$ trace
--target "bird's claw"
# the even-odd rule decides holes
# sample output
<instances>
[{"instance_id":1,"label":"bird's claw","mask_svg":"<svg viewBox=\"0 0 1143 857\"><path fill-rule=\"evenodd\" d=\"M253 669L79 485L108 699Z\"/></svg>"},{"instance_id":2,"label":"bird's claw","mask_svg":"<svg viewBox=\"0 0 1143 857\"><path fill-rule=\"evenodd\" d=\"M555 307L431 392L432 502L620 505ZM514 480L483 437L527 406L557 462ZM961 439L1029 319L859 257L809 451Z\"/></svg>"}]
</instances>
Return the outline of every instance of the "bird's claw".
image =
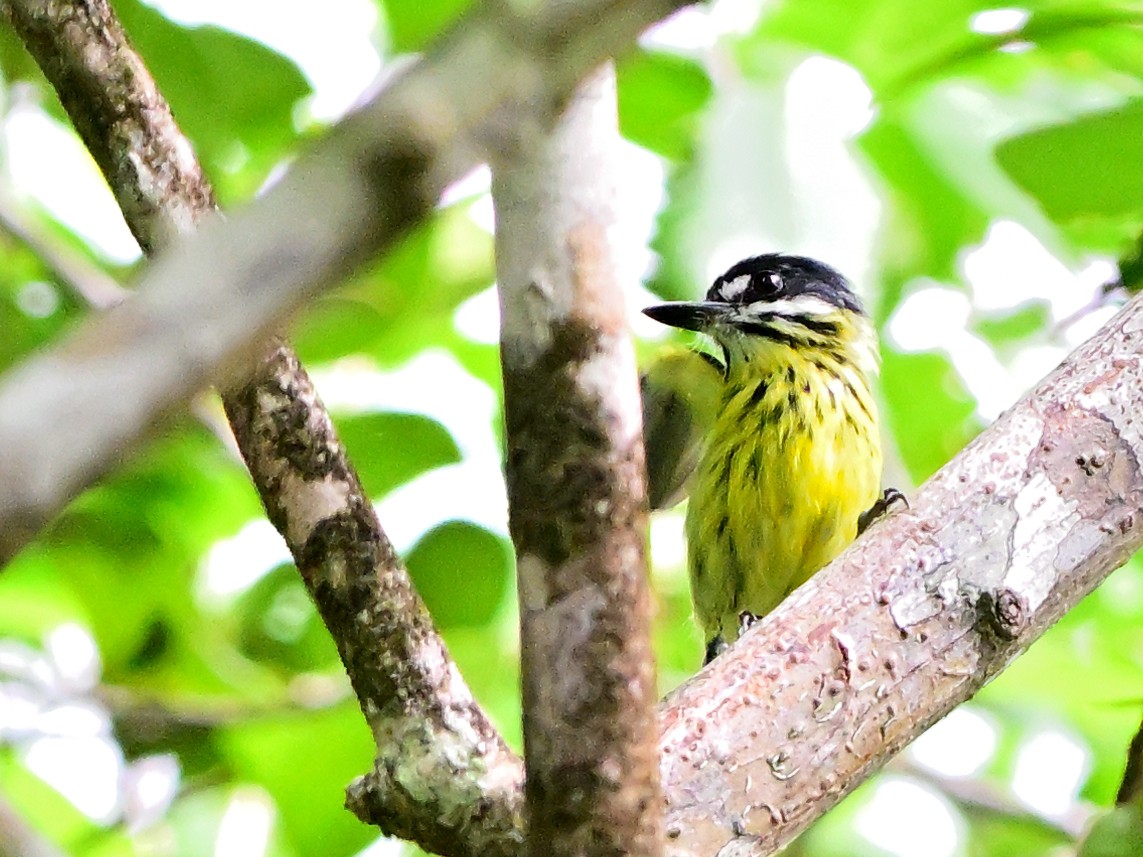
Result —
<instances>
[{"instance_id":1,"label":"bird's claw","mask_svg":"<svg viewBox=\"0 0 1143 857\"><path fill-rule=\"evenodd\" d=\"M908 500L902 492L895 488L885 488L882 494L869 509L859 515L857 531L859 535L863 534L870 525L886 514L895 503L902 503L905 508L909 507Z\"/></svg>"}]
</instances>

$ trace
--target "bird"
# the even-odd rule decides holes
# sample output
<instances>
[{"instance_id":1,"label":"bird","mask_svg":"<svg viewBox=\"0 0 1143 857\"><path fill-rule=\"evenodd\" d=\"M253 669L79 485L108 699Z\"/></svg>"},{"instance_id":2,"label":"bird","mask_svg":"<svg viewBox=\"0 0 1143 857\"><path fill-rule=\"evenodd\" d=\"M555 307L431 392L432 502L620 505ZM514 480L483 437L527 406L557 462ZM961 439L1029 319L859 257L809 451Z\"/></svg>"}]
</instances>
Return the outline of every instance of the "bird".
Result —
<instances>
[{"instance_id":1,"label":"bird","mask_svg":"<svg viewBox=\"0 0 1143 857\"><path fill-rule=\"evenodd\" d=\"M880 363L876 330L847 280L830 266L807 257L772 253L745 258L714 280L704 300L660 303L642 310L659 323L704 334L708 349L673 349L651 364L641 380L651 508L660 508L689 496L685 527L694 615L706 642L705 664L710 662L748 627L849 545L867 525L903 496L894 489L881 490L882 460L879 417L871 385Z\"/></svg>"}]
</instances>

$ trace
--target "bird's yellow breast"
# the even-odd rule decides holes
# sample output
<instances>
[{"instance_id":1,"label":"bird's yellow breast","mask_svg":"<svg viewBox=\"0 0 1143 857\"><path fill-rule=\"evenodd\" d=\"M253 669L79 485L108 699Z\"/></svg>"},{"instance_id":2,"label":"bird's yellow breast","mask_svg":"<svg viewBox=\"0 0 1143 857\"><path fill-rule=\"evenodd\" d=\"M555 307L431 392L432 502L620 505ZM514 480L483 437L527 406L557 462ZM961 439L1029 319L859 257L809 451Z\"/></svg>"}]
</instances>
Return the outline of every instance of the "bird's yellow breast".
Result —
<instances>
[{"instance_id":1,"label":"bird's yellow breast","mask_svg":"<svg viewBox=\"0 0 1143 857\"><path fill-rule=\"evenodd\" d=\"M728 643L737 637L741 612L763 615L856 538L859 516L873 505L879 494L882 460L876 413L864 371L834 354L799 354L790 349L770 347L769 358L731 362L721 404L696 473L687 515L689 564L696 616L707 640L720 635Z\"/></svg>"}]
</instances>

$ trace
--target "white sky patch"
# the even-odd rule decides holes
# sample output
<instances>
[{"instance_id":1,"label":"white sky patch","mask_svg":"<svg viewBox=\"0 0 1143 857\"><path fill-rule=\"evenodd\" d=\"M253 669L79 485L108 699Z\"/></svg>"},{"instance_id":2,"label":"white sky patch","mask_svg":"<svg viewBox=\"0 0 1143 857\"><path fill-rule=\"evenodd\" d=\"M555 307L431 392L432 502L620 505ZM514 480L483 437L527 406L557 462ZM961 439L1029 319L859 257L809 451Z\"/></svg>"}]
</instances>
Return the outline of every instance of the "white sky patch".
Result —
<instances>
[{"instance_id":1,"label":"white sky patch","mask_svg":"<svg viewBox=\"0 0 1143 857\"><path fill-rule=\"evenodd\" d=\"M930 280L918 280L890 320L887 331L888 338L905 352L944 350L977 402L977 414L986 421L991 421L1062 361L1068 351L1088 337L1115 312L1114 307L1091 308L1102 284L1114 274L1114 264L1107 259L1093 258L1076 274L1063 265L1027 229L1011 221L994 221L983 242L961 257L962 272L971 290L968 295ZM1048 302L1049 325L1068 320L1067 326L1043 332L1040 341L1023 344L1002 361L989 342L969 330L974 312L1002 316L1034 302Z\"/></svg>"},{"instance_id":2,"label":"white sky patch","mask_svg":"<svg viewBox=\"0 0 1143 857\"><path fill-rule=\"evenodd\" d=\"M491 192L491 172L487 164L482 164L475 167L463 176L447 186L442 195L440 203L443 207L479 194L486 194Z\"/></svg>"},{"instance_id":3,"label":"white sky patch","mask_svg":"<svg viewBox=\"0 0 1143 857\"><path fill-rule=\"evenodd\" d=\"M42 737L31 742L24 753L24 762L30 770L63 795L81 812L95 821L106 823L113 821L119 815L118 785L123 763L122 755L117 744L108 737L98 741L89 737Z\"/></svg>"},{"instance_id":4,"label":"white sky patch","mask_svg":"<svg viewBox=\"0 0 1143 857\"><path fill-rule=\"evenodd\" d=\"M906 778L887 776L880 780L872 797L856 814L854 825L856 832L874 845L900 857L953 857L961 851L960 844L963 837L963 822L952 806L932 790Z\"/></svg>"},{"instance_id":5,"label":"white sky patch","mask_svg":"<svg viewBox=\"0 0 1143 857\"><path fill-rule=\"evenodd\" d=\"M495 213L491 195L491 172L488 164L481 164L459 179L446 187L439 204L442 208L463 200L473 198L468 207L467 214L475 224L490 234L495 234Z\"/></svg>"},{"instance_id":6,"label":"white sky patch","mask_svg":"<svg viewBox=\"0 0 1143 857\"><path fill-rule=\"evenodd\" d=\"M649 539L651 555L651 566L657 579L668 575L673 581L681 577L680 572L685 572L687 557L685 535L685 506L680 505L675 508L658 512L651 517L650 534Z\"/></svg>"},{"instance_id":7,"label":"white sky patch","mask_svg":"<svg viewBox=\"0 0 1143 857\"><path fill-rule=\"evenodd\" d=\"M177 793L181 775L181 771L177 756L172 753L145 756L127 765L121 777L121 789L124 813L130 830L137 831L162 819Z\"/></svg>"},{"instance_id":8,"label":"white sky patch","mask_svg":"<svg viewBox=\"0 0 1143 857\"><path fill-rule=\"evenodd\" d=\"M1091 302L1096 290L1106 278L1097 279L1107 270L1106 266L1089 265L1082 276L1073 273L1048 251L1030 231L1013 221L999 220L991 224L982 243L964 254L961 263L964 276L972 290L973 304L977 309L988 312L1008 310L1033 300L1048 301L1055 321L1066 318Z\"/></svg>"},{"instance_id":9,"label":"white sky patch","mask_svg":"<svg viewBox=\"0 0 1143 857\"><path fill-rule=\"evenodd\" d=\"M1021 8L998 8L978 12L971 16L969 22L969 29L974 32L985 35L1001 35L1015 33L1023 29L1031 16L1030 10Z\"/></svg>"},{"instance_id":10,"label":"white sky patch","mask_svg":"<svg viewBox=\"0 0 1143 857\"><path fill-rule=\"evenodd\" d=\"M53 217L87 240L95 250L112 262L127 264L139 258L140 251L95 163L74 132L62 126L32 104L16 104L8 113L3 126L3 145L9 181L17 195L33 198Z\"/></svg>"},{"instance_id":11,"label":"white sky patch","mask_svg":"<svg viewBox=\"0 0 1143 857\"><path fill-rule=\"evenodd\" d=\"M992 720L970 705L964 705L957 708L914 741L907 751L916 763L943 776L964 777L976 774L991 760L997 746L997 729Z\"/></svg>"},{"instance_id":12,"label":"white sky patch","mask_svg":"<svg viewBox=\"0 0 1143 857\"><path fill-rule=\"evenodd\" d=\"M376 5L368 0L325 0L316 16L309 4L290 2L275 5L273 14L269 14L265 3L258 0L147 0L172 20L188 25L214 24L259 41L293 60L315 89L308 111L318 120L333 120L345 113L361 96L381 71L381 60L373 38L378 26Z\"/></svg>"},{"instance_id":13,"label":"white sky patch","mask_svg":"<svg viewBox=\"0 0 1143 857\"><path fill-rule=\"evenodd\" d=\"M653 269L655 258L648 246L654 231L656 218L665 201L665 169L663 160L652 152L625 140L620 140L613 172L617 185L616 222L610 226L609 235L614 252L618 279L627 294L630 287L641 282Z\"/></svg>"},{"instance_id":14,"label":"white sky patch","mask_svg":"<svg viewBox=\"0 0 1143 857\"><path fill-rule=\"evenodd\" d=\"M968 297L960 292L929 281L921 281L933 284L922 286L905 297L889 321L886 334L898 348L905 352L920 352L941 350L947 353L954 367L977 400L977 411L984 420L991 421L1020 397L1029 386L1003 365L989 345L967 329L971 308Z\"/></svg>"},{"instance_id":15,"label":"white sky patch","mask_svg":"<svg viewBox=\"0 0 1143 857\"><path fill-rule=\"evenodd\" d=\"M1033 734L1023 742L1016 756L1011 786L1013 793L1023 802L1040 813L1053 817L1061 817L1070 811L1090 768L1089 750L1072 736L1060 730L1044 729Z\"/></svg>"},{"instance_id":16,"label":"white sky patch","mask_svg":"<svg viewBox=\"0 0 1143 857\"><path fill-rule=\"evenodd\" d=\"M235 536L215 542L207 553L199 573L199 595L208 602L218 599L225 601L231 596L246 590L274 568L292 559L282 537L266 518L258 518L247 522Z\"/></svg>"},{"instance_id":17,"label":"white sky patch","mask_svg":"<svg viewBox=\"0 0 1143 857\"><path fill-rule=\"evenodd\" d=\"M500 311L497 289L494 285L463 302L456 310L454 316L454 325L458 331L467 338L475 342L492 345L499 341Z\"/></svg>"},{"instance_id":18,"label":"white sky patch","mask_svg":"<svg viewBox=\"0 0 1143 857\"><path fill-rule=\"evenodd\" d=\"M786 84L785 115L787 134L785 149L798 205L791 213L799 225L797 252L822 260L844 273L853 283L864 281L871 266L871 253L883 206L863 167L851 155L851 139L867 127L873 117L872 92L859 73L848 64L817 55L804 61L792 72Z\"/></svg>"},{"instance_id":19,"label":"white sky patch","mask_svg":"<svg viewBox=\"0 0 1143 857\"><path fill-rule=\"evenodd\" d=\"M101 672L101 666L98 648L90 633L80 625L70 622L59 625L48 634L45 643L46 652L53 663L56 671L65 686L72 690L83 691L91 688L98 682Z\"/></svg>"},{"instance_id":20,"label":"white sky patch","mask_svg":"<svg viewBox=\"0 0 1143 857\"><path fill-rule=\"evenodd\" d=\"M221 819L215 841L214 857L260 857L266 853L277 814L273 799L260 788L252 786L243 786L235 789Z\"/></svg>"},{"instance_id":21,"label":"white sky patch","mask_svg":"<svg viewBox=\"0 0 1143 857\"><path fill-rule=\"evenodd\" d=\"M627 307L629 323L634 335L640 339L654 342L666 339L672 336L675 329L654 320L643 314L642 309L653 304L663 303L663 299L648 290L640 283L636 283L628 291L628 303ZM704 286L698 296L704 295L706 290Z\"/></svg>"},{"instance_id":22,"label":"white sky patch","mask_svg":"<svg viewBox=\"0 0 1143 857\"><path fill-rule=\"evenodd\" d=\"M685 53L712 47L716 37L716 32L711 20L711 13L708 6L690 5L682 8L646 30L638 41L642 46L653 49L661 49Z\"/></svg>"}]
</instances>

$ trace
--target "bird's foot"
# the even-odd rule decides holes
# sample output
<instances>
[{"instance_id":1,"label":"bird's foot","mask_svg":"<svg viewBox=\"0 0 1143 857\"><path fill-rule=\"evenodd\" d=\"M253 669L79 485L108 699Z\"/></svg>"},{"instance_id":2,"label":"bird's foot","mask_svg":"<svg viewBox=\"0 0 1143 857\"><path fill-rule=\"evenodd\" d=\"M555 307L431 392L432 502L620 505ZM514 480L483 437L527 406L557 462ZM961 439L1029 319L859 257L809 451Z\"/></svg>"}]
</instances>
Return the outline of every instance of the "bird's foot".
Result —
<instances>
[{"instance_id":1,"label":"bird's foot","mask_svg":"<svg viewBox=\"0 0 1143 857\"><path fill-rule=\"evenodd\" d=\"M742 611L738 617L738 635L741 636L758 622L763 617L748 611Z\"/></svg>"},{"instance_id":2,"label":"bird's foot","mask_svg":"<svg viewBox=\"0 0 1143 857\"><path fill-rule=\"evenodd\" d=\"M703 666L707 665L728 649L729 645L721 635L717 635L707 642ZM738 614L738 638L756 624L762 617L758 615L745 610Z\"/></svg>"},{"instance_id":3,"label":"bird's foot","mask_svg":"<svg viewBox=\"0 0 1143 857\"><path fill-rule=\"evenodd\" d=\"M895 503L901 503L905 508L909 507L908 500L902 492L894 488L885 488L882 494L868 510L859 515L857 531L859 535L863 534L870 525L886 514Z\"/></svg>"},{"instance_id":4,"label":"bird's foot","mask_svg":"<svg viewBox=\"0 0 1143 857\"><path fill-rule=\"evenodd\" d=\"M721 635L717 635L707 642L703 664L704 667L709 664L717 657L729 648L729 646Z\"/></svg>"}]
</instances>

